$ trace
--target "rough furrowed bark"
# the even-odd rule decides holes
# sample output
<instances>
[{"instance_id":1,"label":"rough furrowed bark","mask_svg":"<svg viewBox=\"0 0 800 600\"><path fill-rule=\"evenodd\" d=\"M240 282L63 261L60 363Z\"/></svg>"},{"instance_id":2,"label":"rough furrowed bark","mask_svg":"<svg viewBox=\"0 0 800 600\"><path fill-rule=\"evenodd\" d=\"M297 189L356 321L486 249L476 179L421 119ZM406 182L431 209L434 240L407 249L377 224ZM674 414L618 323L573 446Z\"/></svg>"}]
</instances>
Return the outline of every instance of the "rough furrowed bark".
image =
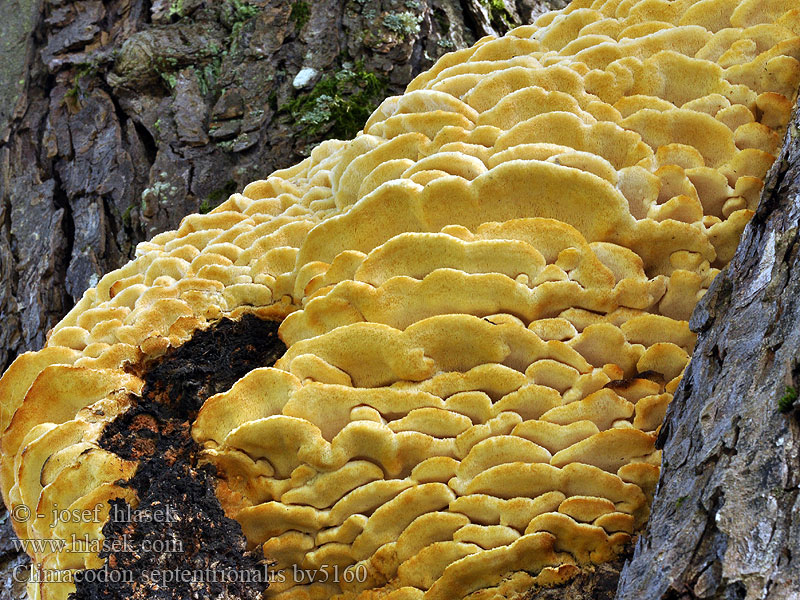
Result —
<instances>
[{"instance_id":1,"label":"rough furrowed bark","mask_svg":"<svg viewBox=\"0 0 800 600\"><path fill-rule=\"evenodd\" d=\"M796 111L784 148L766 182L760 207L745 231L733 261L717 278L693 314L691 325L699 334L697 345L680 387L670 406L659 440L664 449L661 478L647 527L621 577L617 600L684 600L697 599L786 600L800 598L800 429L798 405L792 405L800 379L800 214L800 111Z\"/></svg>"},{"instance_id":2,"label":"rough furrowed bark","mask_svg":"<svg viewBox=\"0 0 800 600\"><path fill-rule=\"evenodd\" d=\"M15 573L24 573L29 570L30 561L27 555L16 546L10 516L3 510L0 515L0 600L14 600L27 597L25 593L25 583L22 577L15 577Z\"/></svg>"}]
</instances>

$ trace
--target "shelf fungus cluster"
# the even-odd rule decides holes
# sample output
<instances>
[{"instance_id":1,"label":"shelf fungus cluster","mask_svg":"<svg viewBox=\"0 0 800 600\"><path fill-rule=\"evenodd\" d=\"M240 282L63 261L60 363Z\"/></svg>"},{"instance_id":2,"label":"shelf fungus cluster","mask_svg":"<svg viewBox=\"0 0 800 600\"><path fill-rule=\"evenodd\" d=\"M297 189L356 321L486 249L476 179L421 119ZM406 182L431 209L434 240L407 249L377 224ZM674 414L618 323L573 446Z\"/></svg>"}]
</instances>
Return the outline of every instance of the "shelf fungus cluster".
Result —
<instances>
[{"instance_id":1,"label":"shelf fungus cluster","mask_svg":"<svg viewBox=\"0 0 800 600\"><path fill-rule=\"evenodd\" d=\"M19 357L1 380L2 496L9 507L31 506L35 518L15 525L20 538L69 538L73 532L102 541L102 523L52 523L51 507L86 508L117 497L135 505L136 495L127 484L138 466L97 444L106 425L123 415L144 384L131 365L142 365L216 322L249 314L278 322L286 351L274 364L257 367L203 404L191 426L201 462L216 467L216 494L227 516L239 522L248 543L290 575L271 584L267 599L443 600L515 597L533 585L564 582L586 563L610 560L644 524L660 468L655 437L695 343L686 321L716 274L730 260L782 142L800 81L800 13L794 0L577 0L499 39L484 38L470 48L449 54L376 110L355 140L323 142L305 161L249 185L209 214L187 216L178 228L139 245L135 260L104 277L52 331L45 349ZM68 548L34 555L36 565L78 571L103 565L100 555ZM31 598L65 598L73 584L33 584Z\"/></svg>"}]
</instances>

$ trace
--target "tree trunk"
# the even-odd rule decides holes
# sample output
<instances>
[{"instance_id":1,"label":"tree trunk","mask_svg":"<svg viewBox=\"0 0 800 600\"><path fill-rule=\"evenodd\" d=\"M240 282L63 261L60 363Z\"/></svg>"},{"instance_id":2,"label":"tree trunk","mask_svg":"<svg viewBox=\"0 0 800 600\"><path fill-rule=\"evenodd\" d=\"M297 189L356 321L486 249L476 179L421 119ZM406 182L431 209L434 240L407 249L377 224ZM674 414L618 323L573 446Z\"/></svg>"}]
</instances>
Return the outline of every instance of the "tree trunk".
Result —
<instances>
[{"instance_id":1,"label":"tree trunk","mask_svg":"<svg viewBox=\"0 0 800 600\"><path fill-rule=\"evenodd\" d=\"M176 226L185 214L208 211L249 182L302 160L318 142L331 137L351 138L384 97L401 92L409 81L446 52L468 46L483 35L503 33L552 7L561 8L567 0L503 0L501 4L467 0L3 0L0 9L0 276L0 373L22 352L42 348L48 332L99 277L129 261L137 243ZM24 560L11 544L11 526L0 504L0 573ZM0 600L20 597L9 577L0 575Z\"/></svg>"}]
</instances>

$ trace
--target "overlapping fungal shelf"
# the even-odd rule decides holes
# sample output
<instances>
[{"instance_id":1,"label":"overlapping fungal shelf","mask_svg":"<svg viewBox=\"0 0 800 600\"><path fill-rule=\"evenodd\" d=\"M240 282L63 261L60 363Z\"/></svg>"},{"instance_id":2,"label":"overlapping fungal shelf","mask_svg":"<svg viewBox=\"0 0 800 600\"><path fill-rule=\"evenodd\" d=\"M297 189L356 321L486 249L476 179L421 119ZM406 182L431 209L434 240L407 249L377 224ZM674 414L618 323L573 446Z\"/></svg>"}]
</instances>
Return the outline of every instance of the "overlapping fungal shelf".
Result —
<instances>
[{"instance_id":1,"label":"overlapping fungal shelf","mask_svg":"<svg viewBox=\"0 0 800 600\"><path fill-rule=\"evenodd\" d=\"M609 560L646 520L660 461L654 438L695 343L686 321L719 269L729 262L781 144L800 82L800 15L795 0L578 0L498 39L484 38L470 48L449 54L375 111L356 140L323 142L304 162L251 184L209 214L187 216L179 228L139 245L136 260L104 277L54 329L43 351L21 355L1 380L2 493L7 505L81 507L130 493L116 482L130 478L136 466L97 447L102 426L125 408L126 392L138 393L142 382L120 368L162 353L218 319L249 313L282 321L280 333L289 350L275 365L258 368L204 404L192 434L221 475L217 493L228 514L240 522L249 542L285 568L332 570L361 565L366 581L288 581L272 585L266 596L278 599L434 599L514 597L533 582L552 583L570 576L580 564ZM37 563L75 569L98 566L99 556L64 552L34 557ZM16 528L21 537L53 537L49 524L38 519ZM32 598L65 598L70 585L33 585ZM100 525L87 533L101 539Z\"/></svg>"}]
</instances>

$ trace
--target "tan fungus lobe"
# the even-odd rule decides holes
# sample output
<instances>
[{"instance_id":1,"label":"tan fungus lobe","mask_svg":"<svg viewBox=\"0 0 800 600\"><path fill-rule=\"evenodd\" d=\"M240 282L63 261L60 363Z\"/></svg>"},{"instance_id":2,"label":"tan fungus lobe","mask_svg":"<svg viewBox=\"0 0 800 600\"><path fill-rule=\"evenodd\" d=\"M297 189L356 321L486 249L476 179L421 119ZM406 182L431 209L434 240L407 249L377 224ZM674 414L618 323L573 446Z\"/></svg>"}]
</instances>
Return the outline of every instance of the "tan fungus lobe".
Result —
<instances>
[{"instance_id":1,"label":"tan fungus lobe","mask_svg":"<svg viewBox=\"0 0 800 600\"><path fill-rule=\"evenodd\" d=\"M730 260L781 144L800 82L800 14L793 0L577 0L499 39L485 37L469 48L448 54L409 84L405 94L385 100L353 141L324 141L305 161L252 183L210 213L187 216L178 228L138 245L136 259L102 279L51 332L45 349L18 357L0 381L0 486L6 506L87 507L112 498L138 499L118 483L132 477L137 465L98 448L102 427L120 413L143 384L121 367L158 356L223 317L237 318L246 313L281 321L280 335L289 350L273 365L255 369L205 403L193 425L193 437L220 474L217 493L227 514L241 523L248 542L283 567L328 570L359 567L366 580L288 581L270 586L268 599L393 599L516 598L536 582L547 586L570 578L584 563L610 560L646 520L661 461L654 440L695 343L686 321L718 272ZM82 534L101 541L102 524L79 526L38 518L15 527L27 539ZM99 556L67 550L32 557L41 566L82 570L103 565ZM72 584L30 584L30 598L67 598Z\"/></svg>"}]
</instances>

